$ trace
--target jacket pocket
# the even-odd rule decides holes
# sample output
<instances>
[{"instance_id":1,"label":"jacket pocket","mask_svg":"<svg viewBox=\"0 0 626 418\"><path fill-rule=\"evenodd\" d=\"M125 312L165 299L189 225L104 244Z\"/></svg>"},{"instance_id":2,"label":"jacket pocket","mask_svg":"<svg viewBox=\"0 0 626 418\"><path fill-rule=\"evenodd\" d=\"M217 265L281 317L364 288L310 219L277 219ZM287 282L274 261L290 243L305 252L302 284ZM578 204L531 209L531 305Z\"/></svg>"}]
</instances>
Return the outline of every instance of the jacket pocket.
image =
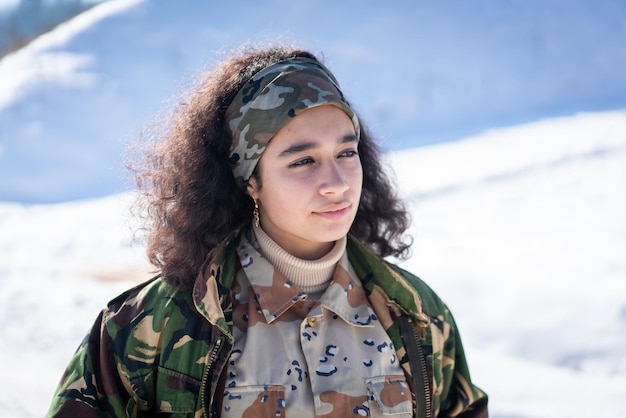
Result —
<instances>
[{"instance_id":1,"label":"jacket pocket","mask_svg":"<svg viewBox=\"0 0 626 418\"><path fill-rule=\"evenodd\" d=\"M411 392L404 375L396 376L383 376L366 379L365 383L368 389L369 407L370 417L381 417L392 416L400 418L408 418L412 417L412 397Z\"/></svg>"},{"instance_id":2,"label":"jacket pocket","mask_svg":"<svg viewBox=\"0 0 626 418\"><path fill-rule=\"evenodd\" d=\"M239 417L243 416L244 412L249 416L260 417L285 417L285 391L284 386L278 385L273 385L269 386L247 386L243 387L225 388L224 395L220 416L225 418L230 417Z\"/></svg>"},{"instance_id":3,"label":"jacket pocket","mask_svg":"<svg viewBox=\"0 0 626 418\"><path fill-rule=\"evenodd\" d=\"M196 379L181 373L161 367L159 367L156 376L152 372L145 376L130 380L134 391L134 396L129 401L126 408L127 417L146 417L155 416L186 417L193 417L199 394L201 383Z\"/></svg>"},{"instance_id":4,"label":"jacket pocket","mask_svg":"<svg viewBox=\"0 0 626 418\"><path fill-rule=\"evenodd\" d=\"M175 417L183 417L187 414L194 414L201 386L201 381L187 375L161 367L159 367L156 385L156 397L155 408L158 413L168 413Z\"/></svg>"}]
</instances>

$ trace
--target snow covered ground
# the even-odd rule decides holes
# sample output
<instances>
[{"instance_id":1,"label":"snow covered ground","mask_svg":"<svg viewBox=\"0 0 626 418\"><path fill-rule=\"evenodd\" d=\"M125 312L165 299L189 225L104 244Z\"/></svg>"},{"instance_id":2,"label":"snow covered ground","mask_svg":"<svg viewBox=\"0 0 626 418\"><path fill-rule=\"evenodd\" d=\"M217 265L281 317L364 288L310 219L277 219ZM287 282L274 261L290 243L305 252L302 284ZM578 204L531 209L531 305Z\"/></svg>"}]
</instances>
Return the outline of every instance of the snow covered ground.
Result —
<instances>
[{"instance_id":1,"label":"snow covered ground","mask_svg":"<svg viewBox=\"0 0 626 418\"><path fill-rule=\"evenodd\" d=\"M414 221L414 255L403 265L425 279L451 306L461 329L475 381L490 394L491 416L496 418L621 417L626 409L626 137L626 111L577 115L492 131L456 142L389 154L401 190L411 204ZM140 244L133 244L132 220L127 214L132 195L122 194L99 199L46 205L0 204L0 397L0 409L5 417L41 417L66 363L101 308L111 297L149 275Z\"/></svg>"}]
</instances>

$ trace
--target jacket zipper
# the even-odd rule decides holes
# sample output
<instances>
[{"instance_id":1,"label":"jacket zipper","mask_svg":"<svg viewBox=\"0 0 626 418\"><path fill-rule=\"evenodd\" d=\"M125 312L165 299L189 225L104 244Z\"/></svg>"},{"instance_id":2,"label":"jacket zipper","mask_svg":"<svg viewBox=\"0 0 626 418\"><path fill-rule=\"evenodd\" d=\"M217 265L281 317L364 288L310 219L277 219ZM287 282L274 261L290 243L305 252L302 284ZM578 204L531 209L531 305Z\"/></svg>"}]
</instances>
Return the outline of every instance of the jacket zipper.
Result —
<instances>
[{"instance_id":1,"label":"jacket zipper","mask_svg":"<svg viewBox=\"0 0 626 418\"><path fill-rule=\"evenodd\" d=\"M220 334L217 338L215 342L214 346L209 355L206 370L202 382L203 393L202 404L204 412L204 417L207 418L211 416L213 411L208 410L212 403L212 399L213 395L211 389L207 387L208 379L214 364L218 357L220 352L225 338L223 334Z\"/></svg>"},{"instance_id":2,"label":"jacket zipper","mask_svg":"<svg viewBox=\"0 0 626 418\"><path fill-rule=\"evenodd\" d=\"M398 321L402 338L409 360L411 367L413 384L415 392L418 418L430 418L432 413L431 397L431 393L426 364L426 360L420 340L420 337L413 322L410 318L402 317ZM419 362L419 369L414 366L416 361ZM421 374L421 379L417 375Z\"/></svg>"}]
</instances>

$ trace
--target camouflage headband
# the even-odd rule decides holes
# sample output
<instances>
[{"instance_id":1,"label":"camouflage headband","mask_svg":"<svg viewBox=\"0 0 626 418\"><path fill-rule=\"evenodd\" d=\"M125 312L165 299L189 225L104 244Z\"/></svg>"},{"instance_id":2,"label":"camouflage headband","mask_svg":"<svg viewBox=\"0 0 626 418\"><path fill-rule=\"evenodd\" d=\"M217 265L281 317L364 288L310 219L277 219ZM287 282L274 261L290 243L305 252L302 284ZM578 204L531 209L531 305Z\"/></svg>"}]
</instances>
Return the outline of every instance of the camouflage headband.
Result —
<instances>
[{"instance_id":1,"label":"camouflage headband","mask_svg":"<svg viewBox=\"0 0 626 418\"><path fill-rule=\"evenodd\" d=\"M230 161L237 185L245 191L249 180L265 148L274 135L291 119L307 109L329 103L340 108L350 117L354 125L357 139L360 135L360 125L357 117L344 97L335 78L327 68L317 61L312 59L296 57L281 61L265 68L252 77L240 90L226 111L225 120L226 133L232 141L229 152Z\"/></svg>"}]
</instances>

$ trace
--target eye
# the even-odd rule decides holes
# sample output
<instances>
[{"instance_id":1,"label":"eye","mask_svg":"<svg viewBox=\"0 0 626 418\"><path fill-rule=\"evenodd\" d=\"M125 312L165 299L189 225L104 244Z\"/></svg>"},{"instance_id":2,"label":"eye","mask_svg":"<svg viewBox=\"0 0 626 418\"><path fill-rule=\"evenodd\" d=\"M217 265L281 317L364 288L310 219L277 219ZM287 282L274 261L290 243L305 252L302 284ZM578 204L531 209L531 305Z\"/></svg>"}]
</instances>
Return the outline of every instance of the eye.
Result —
<instances>
[{"instance_id":1,"label":"eye","mask_svg":"<svg viewBox=\"0 0 626 418\"><path fill-rule=\"evenodd\" d=\"M314 163L314 160L310 157L306 157L301 159L300 159L290 164L289 167L299 167L307 165Z\"/></svg>"},{"instance_id":2,"label":"eye","mask_svg":"<svg viewBox=\"0 0 626 418\"><path fill-rule=\"evenodd\" d=\"M358 156L358 151L355 149L349 149L351 150L346 150L339 154L339 158L347 158L354 157Z\"/></svg>"}]
</instances>

